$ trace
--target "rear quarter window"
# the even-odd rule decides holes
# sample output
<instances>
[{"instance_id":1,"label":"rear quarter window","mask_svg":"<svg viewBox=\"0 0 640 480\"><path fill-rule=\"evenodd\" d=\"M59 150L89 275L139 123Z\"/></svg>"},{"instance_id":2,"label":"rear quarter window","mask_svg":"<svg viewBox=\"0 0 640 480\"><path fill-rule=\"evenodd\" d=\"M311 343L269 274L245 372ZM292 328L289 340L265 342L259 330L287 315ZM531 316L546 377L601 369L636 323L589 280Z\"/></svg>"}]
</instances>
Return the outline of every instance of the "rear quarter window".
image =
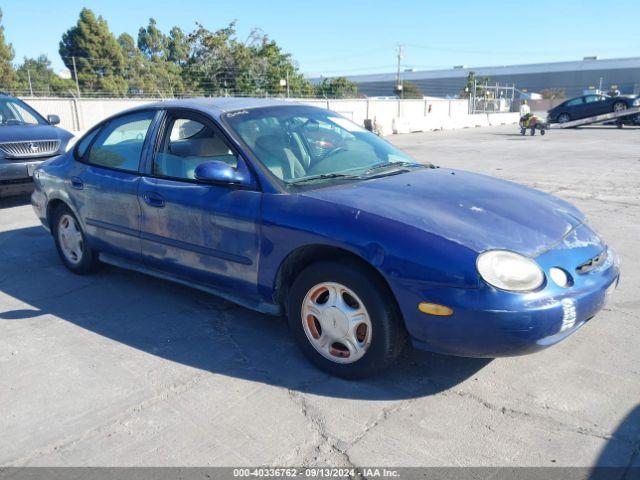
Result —
<instances>
[{"instance_id":1,"label":"rear quarter window","mask_svg":"<svg viewBox=\"0 0 640 480\"><path fill-rule=\"evenodd\" d=\"M568 101L566 104L566 106L575 106L583 104L583 100L582 97Z\"/></svg>"},{"instance_id":2,"label":"rear quarter window","mask_svg":"<svg viewBox=\"0 0 640 480\"><path fill-rule=\"evenodd\" d=\"M155 111L143 111L121 116L113 119L100 130L90 148L89 152L83 157L90 164L103 167L133 172L138 171L143 146L150 126L155 115Z\"/></svg>"},{"instance_id":3,"label":"rear quarter window","mask_svg":"<svg viewBox=\"0 0 640 480\"><path fill-rule=\"evenodd\" d=\"M76 158L79 159L83 158L86 154L89 147L92 141L100 130L101 127L98 127L86 134L78 143L76 150Z\"/></svg>"}]
</instances>

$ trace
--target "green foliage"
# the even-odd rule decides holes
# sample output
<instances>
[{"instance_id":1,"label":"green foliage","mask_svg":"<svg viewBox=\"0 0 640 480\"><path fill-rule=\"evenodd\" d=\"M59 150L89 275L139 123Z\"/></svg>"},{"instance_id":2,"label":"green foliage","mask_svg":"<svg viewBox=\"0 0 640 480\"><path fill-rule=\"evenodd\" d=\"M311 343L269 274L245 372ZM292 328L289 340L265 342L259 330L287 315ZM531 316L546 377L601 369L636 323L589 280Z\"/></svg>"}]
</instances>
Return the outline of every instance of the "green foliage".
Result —
<instances>
[{"instance_id":1,"label":"green foliage","mask_svg":"<svg viewBox=\"0 0 640 480\"><path fill-rule=\"evenodd\" d=\"M460 95L461 98L469 98L473 94L474 86L474 82L476 87L475 96L477 97L483 95L483 89L478 87L486 84L490 81L489 77L476 76L475 72L469 72L465 86L461 92Z\"/></svg>"},{"instance_id":2,"label":"green foliage","mask_svg":"<svg viewBox=\"0 0 640 480\"><path fill-rule=\"evenodd\" d=\"M346 78L347 77L343 77L328 78L324 78L321 83L317 86L316 90L318 95L325 98L352 98L357 96L357 85Z\"/></svg>"},{"instance_id":3,"label":"green foliage","mask_svg":"<svg viewBox=\"0 0 640 480\"><path fill-rule=\"evenodd\" d=\"M31 81L31 89L35 95L68 95L69 90L75 90L75 84L73 80L69 79L64 79L55 74L51 67L51 63L46 55L41 55L37 58L25 58L23 63L19 66L16 72L20 91L30 91L29 80Z\"/></svg>"},{"instance_id":4,"label":"green foliage","mask_svg":"<svg viewBox=\"0 0 640 480\"><path fill-rule=\"evenodd\" d=\"M124 67L124 58L119 44L114 36L110 31L107 22L101 16L97 16L89 9L83 7L76 25L63 34L59 47L59 52L65 65L73 72L73 56L75 58L79 81L81 88L103 92L116 95L124 95L127 91L127 82L123 75Z\"/></svg>"},{"instance_id":5,"label":"green foliage","mask_svg":"<svg viewBox=\"0 0 640 480\"><path fill-rule=\"evenodd\" d=\"M394 93L402 98L409 99L423 99L424 95L420 88L415 83L408 81L402 81L402 87L403 85L402 91L395 89Z\"/></svg>"},{"instance_id":6,"label":"green foliage","mask_svg":"<svg viewBox=\"0 0 640 480\"><path fill-rule=\"evenodd\" d=\"M82 95L180 96L185 95L237 95L311 97L318 95L333 98L343 98L357 95L356 85L343 77L325 80L318 86L312 85L299 71L290 54L283 51L279 45L260 30L253 30L247 38L240 40L237 35L235 21L218 30L210 30L199 22L193 31L188 33L175 26L166 34L159 28L155 19L150 17L147 25L140 28L135 38L127 33L115 37L104 18L83 7L76 23L63 34L59 46L59 52L65 65L74 75L74 60L78 81ZM75 78L65 80L55 75L46 56L26 60L16 71L12 64L14 55L11 45L5 43L3 29L0 23L0 81L4 88L28 91L29 76L35 94L68 94L75 91Z\"/></svg>"},{"instance_id":7,"label":"green foliage","mask_svg":"<svg viewBox=\"0 0 640 480\"><path fill-rule=\"evenodd\" d=\"M168 39L157 27L156 20L150 17L148 26L146 28L142 27L139 29L138 38L138 48L147 58L151 60L163 58L167 57Z\"/></svg>"},{"instance_id":8,"label":"green foliage","mask_svg":"<svg viewBox=\"0 0 640 480\"><path fill-rule=\"evenodd\" d=\"M180 65L185 64L189 58L190 47L185 34L179 27L175 26L170 31L167 41L167 59L171 62Z\"/></svg>"},{"instance_id":9,"label":"green foliage","mask_svg":"<svg viewBox=\"0 0 640 480\"><path fill-rule=\"evenodd\" d=\"M289 85L289 95L310 95L313 89L309 82L299 73L289 54L284 53L278 45L259 30L252 31L247 40L242 42L237 39L234 21L224 28L214 31L209 30L198 22L196 30L186 37L186 41L189 46L190 55L184 66L185 76L198 91L213 95L252 95L256 96L285 94Z\"/></svg>"},{"instance_id":10,"label":"green foliage","mask_svg":"<svg viewBox=\"0 0 640 480\"><path fill-rule=\"evenodd\" d=\"M3 16L0 8L0 89L5 90L10 90L16 87L17 77L12 64L14 57L14 51L11 43L6 43L4 33L4 26L2 26L2 22Z\"/></svg>"}]
</instances>

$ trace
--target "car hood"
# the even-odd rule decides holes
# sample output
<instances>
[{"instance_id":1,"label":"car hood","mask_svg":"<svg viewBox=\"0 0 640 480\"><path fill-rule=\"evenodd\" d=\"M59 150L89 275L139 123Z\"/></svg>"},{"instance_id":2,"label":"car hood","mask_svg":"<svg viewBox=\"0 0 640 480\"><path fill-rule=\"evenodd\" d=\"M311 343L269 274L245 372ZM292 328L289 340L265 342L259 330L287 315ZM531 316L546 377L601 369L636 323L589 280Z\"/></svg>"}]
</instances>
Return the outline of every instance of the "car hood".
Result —
<instances>
[{"instance_id":1,"label":"car hood","mask_svg":"<svg viewBox=\"0 0 640 480\"><path fill-rule=\"evenodd\" d=\"M10 142L25 141L44 140L59 139L62 141L67 140L72 137L72 134L63 129L49 125L0 125L0 142Z\"/></svg>"},{"instance_id":2,"label":"car hood","mask_svg":"<svg viewBox=\"0 0 640 480\"><path fill-rule=\"evenodd\" d=\"M561 239L584 220L583 214L569 203L545 193L510 182L482 175L462 171L440 168L418 170L406 173L308 191L303 194L324 201L351 207L357 212L365 212L383 217L434 234L465 246L479 252L491 249L507 249L531 256L535 256L545 251Z\"/></svg>"}]
</instances>

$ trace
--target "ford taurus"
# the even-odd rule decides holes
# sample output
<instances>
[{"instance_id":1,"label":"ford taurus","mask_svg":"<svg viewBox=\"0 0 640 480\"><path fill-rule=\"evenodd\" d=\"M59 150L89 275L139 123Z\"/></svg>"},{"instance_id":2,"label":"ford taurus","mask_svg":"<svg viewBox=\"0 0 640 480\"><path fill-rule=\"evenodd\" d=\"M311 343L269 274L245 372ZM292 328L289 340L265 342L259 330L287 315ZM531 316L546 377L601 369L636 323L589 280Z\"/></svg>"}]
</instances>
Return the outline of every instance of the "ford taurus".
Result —
<instances>
[{"instance_id":1,"label":"ford taurus","mask_svg":"<svg viewBox=\"0 0 640 480\"><path fill-rule=\"evenodd\" d=\"M583 213L563 200L507 181L418 162L385 141L332 111L282 101L226 98L171 101L136 108L107 119L87 132L71 151L37 168L32 204L43 225L51 232L63 264L74 273L88 274L103 262L155 275L210 292L261 312L287 316L291 331L307 358L325 371L348 378L364 377L392 363L408 340L416 347L446 354L483 357L518 355L543 349L574 333L600 310L620 279L617 255L586 222Z\"/></svg>"}]
</instances>

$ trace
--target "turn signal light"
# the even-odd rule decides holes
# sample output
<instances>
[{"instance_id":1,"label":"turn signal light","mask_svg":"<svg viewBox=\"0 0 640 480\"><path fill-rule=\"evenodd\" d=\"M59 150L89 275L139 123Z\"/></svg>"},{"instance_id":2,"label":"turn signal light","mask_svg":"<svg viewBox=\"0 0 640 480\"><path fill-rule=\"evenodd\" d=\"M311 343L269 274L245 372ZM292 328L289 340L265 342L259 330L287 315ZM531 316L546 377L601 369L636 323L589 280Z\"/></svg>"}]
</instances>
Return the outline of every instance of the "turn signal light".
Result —
<instances>
[{"instance_id":1,"label":"turn signal light","mask_svg":"<svg viewBox=\"0 0 640 480\"><path fill-rule=\"evenodd\" d=\"M433 303L422 302L418 305L418 309L422 312L427 314L441 316L451 316L454 310L446 306Z\"/></svg>"}]
</instances>

